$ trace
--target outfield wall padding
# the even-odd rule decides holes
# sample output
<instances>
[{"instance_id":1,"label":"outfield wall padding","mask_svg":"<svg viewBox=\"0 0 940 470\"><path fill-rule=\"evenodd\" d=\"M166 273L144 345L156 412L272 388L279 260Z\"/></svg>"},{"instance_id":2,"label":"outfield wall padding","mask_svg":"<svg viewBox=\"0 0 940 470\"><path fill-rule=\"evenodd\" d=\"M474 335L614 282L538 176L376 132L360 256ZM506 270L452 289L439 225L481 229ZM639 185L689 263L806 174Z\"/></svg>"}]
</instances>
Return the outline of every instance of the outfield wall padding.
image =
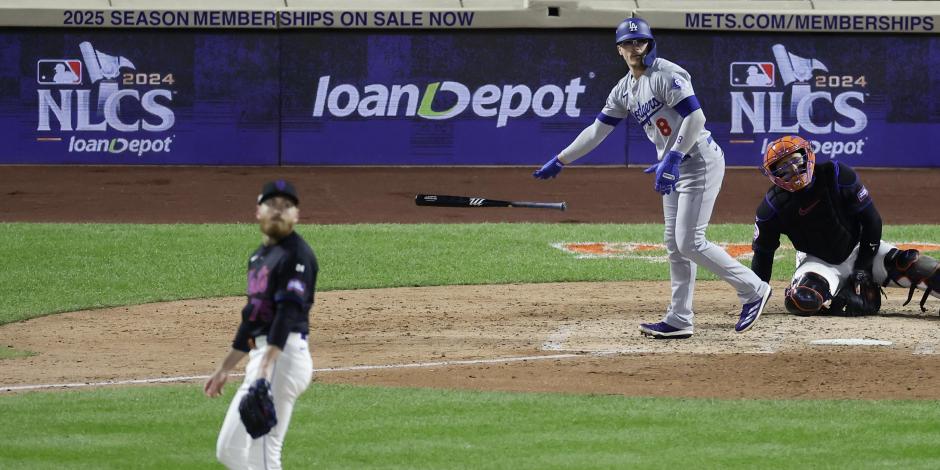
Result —
<instances>
[{"instance_id":1,"label":"outfield wall padding","mask_svg":"<svg viewBox=\"0 0 940 470\"><path fill-rule=\"evenodd\" d=\"M566 146L602 109L609 91L627 70L614 48L612 31L597 28L432 30L234 29L42 29L0 28L0 135L0 164L287 165L538 165ZM712 133L724 149L729 166L755 166L768 140L795 132L813 141L821 162L835 157L858 167L940 167L940 153L926 142L940 130L940 37L919 35L745 33L657 30L658 54L688 69ZM654 150L634 116L628 116L599 148L578 163L603 165L646 164L655 160Z\"/></svg>"}]
</instances>

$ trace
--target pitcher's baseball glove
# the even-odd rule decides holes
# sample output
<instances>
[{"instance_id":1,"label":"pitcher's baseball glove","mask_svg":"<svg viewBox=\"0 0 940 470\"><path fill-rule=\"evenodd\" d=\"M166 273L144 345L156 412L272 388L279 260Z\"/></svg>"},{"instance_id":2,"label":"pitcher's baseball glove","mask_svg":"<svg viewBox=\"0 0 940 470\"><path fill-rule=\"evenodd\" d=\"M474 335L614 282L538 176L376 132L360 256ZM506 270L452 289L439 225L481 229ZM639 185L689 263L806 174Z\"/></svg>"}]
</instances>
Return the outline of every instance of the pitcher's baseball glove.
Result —
<instances>
[{"instance_id":1,"label":"pitcher's baseball glove","mask_svg":"<svg viewBox=\"0 0 940 470\"><path fill-rule=\"evenodd\" d=\"M268 380L261 378L251 385L248 392L242 399L239 405L239 411L241 419L251 437L256 439L268 433L277 423L276 413L270 384Z\"/></svg>"}]
</instances>

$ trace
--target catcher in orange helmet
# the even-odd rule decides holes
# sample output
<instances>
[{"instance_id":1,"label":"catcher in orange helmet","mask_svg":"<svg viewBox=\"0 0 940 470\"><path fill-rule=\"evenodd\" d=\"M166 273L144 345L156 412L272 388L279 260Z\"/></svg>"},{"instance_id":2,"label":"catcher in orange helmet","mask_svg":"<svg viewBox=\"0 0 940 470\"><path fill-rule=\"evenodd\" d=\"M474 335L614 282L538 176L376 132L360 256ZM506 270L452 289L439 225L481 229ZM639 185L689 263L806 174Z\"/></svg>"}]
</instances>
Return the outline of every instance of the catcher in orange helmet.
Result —
<instances>
[{"instance_id":1,"label":"catcher in orange helmet","mask_svg":"<svg viewBox=\"0 0 940 470\"><path fill-rule=\"evenodd\" d=\"M901 250L881 240L882 221L869 193L854 170L842 162L830 161L818 165L810 143L799 136L786 136L772 142L768 147L760 169L773 183L757 211L752 247L754 254L750 268L765 282L771 278L774 253L780 245L781 233L788 237L797 251L797 266L789 287L785 293L785 306L789 312L799 315L825 314L862 315L877 313L881 304L882 287L887 285L909 288L908 303L917 287L925 291L920 303L922 311L928 295L940 296L940 262L915 250Z\"/></svg>"}]
</instances>

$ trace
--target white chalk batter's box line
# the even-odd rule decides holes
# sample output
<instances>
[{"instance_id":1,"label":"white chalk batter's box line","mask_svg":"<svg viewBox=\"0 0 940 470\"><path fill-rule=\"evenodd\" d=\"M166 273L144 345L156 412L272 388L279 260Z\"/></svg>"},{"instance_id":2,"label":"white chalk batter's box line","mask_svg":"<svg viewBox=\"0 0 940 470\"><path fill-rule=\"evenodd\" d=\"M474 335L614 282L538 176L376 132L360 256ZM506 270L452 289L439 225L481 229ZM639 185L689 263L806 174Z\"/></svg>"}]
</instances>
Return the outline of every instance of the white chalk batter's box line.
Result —
<instances>
[{"instance_id":1,"label":"white chalk batter's box line","mask_svg":"<svg viewBox=\"0 0 940 470\"><path fill-rule=\"evenodd\" d=\"M486 359L459 360L380 365L367 365L314 369L314 373L342 372L376 370L443 367L535 361L592 358L665 352L659 349L639 346L630 348L589 350L581 349L564 350L562 344L557 344L559 354L509 357ZM5 386L0 384L0 392L10 392L110 386L189 382L208 379L208 375L168 377L97 382ZM936 354L936 343L919 343L913 351L912 355L929 355ZM777 352L771 345L765 345L770 347L746 352L752 354L773 354ZM848 341L857 345L865 345L865 340L822 340L827 341ZM232 373L229 377L243 377L242 373ZM664 340L649 340L653 341L666 341Z\"/></svg>"},{"instance_id":2,"label":"white chalk batter's box line","mask_svg":"<svg viewBox=\"0 0 940 470\"><path fill-rule=\"evenodd\" d=\"M595 353L572 353L545 355L507 357L500 358L464 360L441 361L398 364L349 366L330 368L314 369L314 373L342 372L372 370L443 367L503 363L549 360L570 359L586 357L594 357L619 354L615 352L599 352ZM29 385L8 386L0 385L0 392L6 392L93 387L101 387L108 386L188 382L208 379L209 375L200 375L196 376L185 376L97 382ZM232 373L229 377L240 377L245 375L241 373Z\"/></svg>"}]
</instances>

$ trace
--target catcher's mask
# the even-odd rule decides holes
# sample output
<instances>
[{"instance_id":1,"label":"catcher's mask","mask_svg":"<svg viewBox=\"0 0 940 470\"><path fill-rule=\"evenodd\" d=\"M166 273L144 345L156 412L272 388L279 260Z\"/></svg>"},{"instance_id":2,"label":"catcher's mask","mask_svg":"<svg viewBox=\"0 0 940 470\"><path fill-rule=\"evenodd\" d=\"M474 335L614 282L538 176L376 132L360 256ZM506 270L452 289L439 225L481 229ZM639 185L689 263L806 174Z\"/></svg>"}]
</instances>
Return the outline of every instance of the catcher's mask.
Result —
<instances>
[{"instance_id":1,"label":"catcher's mask","mask_svg":"<svg viewBox=\"0 0 940 470\"><path fill-rule=\"evenodd\" d=\"M808 186L813 179L815 163L815 155L809 142L798 136L785 136L774 141L768 146L761 167L762 173L770 179L777 186L787 191L792 192L798 191Z\"/></svg>"}]
</instances>

